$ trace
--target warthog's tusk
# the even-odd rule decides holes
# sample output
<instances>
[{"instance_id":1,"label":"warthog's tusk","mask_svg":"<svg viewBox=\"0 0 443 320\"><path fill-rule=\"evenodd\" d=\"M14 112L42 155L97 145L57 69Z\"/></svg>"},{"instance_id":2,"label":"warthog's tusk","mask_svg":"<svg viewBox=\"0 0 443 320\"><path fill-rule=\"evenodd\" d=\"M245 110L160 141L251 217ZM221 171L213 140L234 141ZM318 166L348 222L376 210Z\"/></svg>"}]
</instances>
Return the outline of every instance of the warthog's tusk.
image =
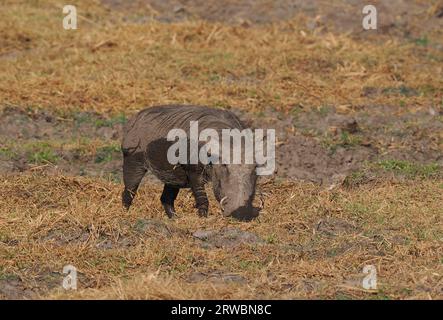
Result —
<instances>
[{"instance_id":1,"label":"warthog's tusk","mask_svg":"<svg viewBox=\"0 0 443 320\"><path fill-rule=\"evenodd\" d=\"M220 205L223 212L225 210L223 204L227 199L227 196L223 197L220 201Z\"/></svg>"}]
</instances>

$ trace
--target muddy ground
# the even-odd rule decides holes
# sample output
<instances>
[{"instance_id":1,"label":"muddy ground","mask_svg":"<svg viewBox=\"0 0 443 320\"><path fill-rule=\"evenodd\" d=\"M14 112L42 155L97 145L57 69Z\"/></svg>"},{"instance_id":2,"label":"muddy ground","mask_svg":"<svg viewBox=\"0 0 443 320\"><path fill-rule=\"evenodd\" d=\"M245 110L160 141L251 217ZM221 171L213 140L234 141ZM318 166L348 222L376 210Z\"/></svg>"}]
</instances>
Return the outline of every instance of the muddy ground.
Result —
<instances>
[{"instance_id":1,"label":"muddy ground","mask_svg":"<svg viewBox=\"0 0 443 320\"><path fill-rule=\"evenodd\" d=\"M271 128L276 130L277 139L276 162L276 177L300 180L323 184L328 186L343 182L345 178L354 172L365 168L372 163L379 163L385 161L396 161L418 165L439 167L443 166L443 155L441 151L441 143L443 128L442 118L443 109L432 109L415 112L405 112L400 108L373 106L350 111L340 111L333 107L325 107L316 111L304 111L302 107L294 109L292 114L284 114L270 109L257 115L238 112L234 110L249 127L256 128ZM98 176L120 181L121 177L121 161L120 144L123 124L127 121L127 115L120 115L113 118L106 118L102 115L83 112L74 113L62 116L44 111L28 111L10 107L4 109L0 117L0 139L2 146L0 154L0 172L6 174L38 169L50 172L62 172L69 175ZM151 175L147 180L156 181Z\"/></svg>"}]
</instances>

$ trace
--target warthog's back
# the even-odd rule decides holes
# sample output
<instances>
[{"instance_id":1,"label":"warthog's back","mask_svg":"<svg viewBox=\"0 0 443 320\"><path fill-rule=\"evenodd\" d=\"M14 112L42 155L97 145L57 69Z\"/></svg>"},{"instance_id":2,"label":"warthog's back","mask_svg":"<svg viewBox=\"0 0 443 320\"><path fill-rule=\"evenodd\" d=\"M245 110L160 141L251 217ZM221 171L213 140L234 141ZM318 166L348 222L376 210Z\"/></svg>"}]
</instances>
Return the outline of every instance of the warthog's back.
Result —
<instances>
[{"instance_id":1,"label":"warthog's back","mask_svg":"<svg viewBox=\"0 0 443 320\"><path fill-rule=\"evenodd\" d=\"M198 121L199 131L207 128L211 128L216 130L234 128L243 129L243 126L238 118L232 113L225 110L199 106L181 105L168 105L166 106L158 106L145 109L141 111L131 119L125 126L122 147L123 150L130 150L136 148L144 151L147 145L151 142L158 139L166 138L169 131L175 128L184 130L189 133L190 121Z\"/></svg>"},{"instance_id":2,"label":"warthog's back","mask_svg":"<svg viewBox=\"0 0 443 320\"><path fill-rule=\"evenodd\" d=\"M167 151L169 147L173 142L167 141L167 136L171 129L181 129L189 133L190 121L198 121L199 132L204 129L210 128L219 131L222 129L231 129L235 128L242 130L243 126L238 118L232 113L225 110L199 106L179 105L167 105L148 108L139 112L125 125L122 146L123 153L137 153L141 152L145 154L146 166L161 180L165 183L184 187L188 184L186 171L181 166L174 166L170 164L167 158Z\"/></svg>"}]
</instances>

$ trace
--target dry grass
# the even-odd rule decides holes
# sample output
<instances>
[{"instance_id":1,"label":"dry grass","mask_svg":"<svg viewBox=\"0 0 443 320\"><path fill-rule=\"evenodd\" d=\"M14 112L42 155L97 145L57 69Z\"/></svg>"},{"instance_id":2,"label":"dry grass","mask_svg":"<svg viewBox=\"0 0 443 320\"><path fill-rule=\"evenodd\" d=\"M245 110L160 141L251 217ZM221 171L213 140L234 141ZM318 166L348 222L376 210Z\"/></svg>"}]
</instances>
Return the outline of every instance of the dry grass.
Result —
<instances>
[{"instance_id":1,"label":"dry grass","mask_svg":"<svg viewBox=\"0 0 443 320\"><path fill-rule=\"evenodd\" d=\"M386 183L349 190L341 189L329 192L311 184L267 182L259 187L266 193L266 205L258 221L243 223L223 218L216 207L212 207L212 215L207 219L197 218L189 193L182 192L177 205L182 214L174 221L168 220L163 213L158 199L161 191L160 186L144 185L131 212L124 212L121 207L119 195L122 186L102 180L26 174L2 178L0 189L1 222L0 227L2 259L0 265L2 279L16 277L29 287L39 288L42 297L57 298L146 298L154 299L171 298L183 299L198 298L371 298L379 299L416 298L442 298L442 210L442 181L412 181L399 185ZM255 234L263 241L246 243L226 237L223 244L206 247L192 234L198 230L215 230L221 232L226 227L235 228ZM67 263L76 266L81 274L78 292L64 293L60 286L62 269ZM376 265L379 273L379 291L367 292L360 287L362 267L368 264ZM230 282L226 275L234 275L236 280ZM197 274L201 275L195 283L191 279Z\"/></svg>"},{"instance_id":2,"label":"dry grass","mask_svg":"<svg viewBox=\"0 0 443 320\"><path fill-rule=\"evenodd\" d=\"M319 34L305 30L303 16L291 21L251 28L196 21L170 24L152 23L138 24L123 21L121 14L103 9L98 3L87 1L76 1L81 17L78 31L65 31L62 27L61 1L16 2L12 5L7 1L1 8L4 17L0 22L0 31L3 36L0 42L0 99L3 103L23 106L57 108L57 110L76 109L96 110L102 112L137 110L147 105L177 102L237 107L242 109L259 111L270 105L287 112L294 106L318 107L324 105L355 106L373 104L402 104L408 107L440 106L443 95L443 53L434 47L411 42L359 40L343 34ZM386 89L385 94L370 96L365 95L365 88ZM429 42L441 40L440 29L429 36Z\"/></svg>"},{"instance_id":3,"label":"dry grass","mask_svg":"<svg viewBox=\"0 0 443 320\"><path fill-rule=\"evenodd\" d=\"M159 201L161 186L145 184L131 211L122 211L119 197L122 186L106 180L43 174L38 167L24 173L0 176L0 289L9 288L9 296L51 298L141 299L260 298L399 299L443 299L442 223L443 183L442 178L406 179L400 183L384 182L328 191L313 184L273 181L259 186L266 195L266 205L259 219L250 223L242 223L222 217L215 205L208 219L197 218L190 194L182 191L177 204L182 216L173 221L166 219ZM0 1L0 109L12 105L33 110L40 108L67 115L70 111L89 110L105 115L134 112L147 105L173 103L191 103L234 108L259 113L269 106L288 113L296 106L309 110L331 105L344 112L359 106L370 112L373 105L402 106L406 112L433 106L436 113L443 107L443 52L434 46L382 37L377 41L358 39L345 34L319 33L306 30L304 17L299 16L290 21L260 26L246 27L196 21L167 24L152 22L141 24L125 21L121 13L105 10L97 1L75 0L81 16L78 31L62 30L62 1L5 1ZM110 142L96 140L62 142L51 136L41 139L49 149L79 150L90 156ZM76 266L80 272L78 292L66 292L61 289L62 269L67 263ZM376 265L379 273L379 289L373 293L361 288L362 270L366 264ZM8 152L35 151L35 146L8 138L0 142L0 149ZM200 241L192 235L196 230L215 230L220 240ZM247 232L261 239L241 244L241 232ZM442 30L435 30L425 41L442 42ZM229 236L229 228L236 230L238 236Z\"/></svg>"}]
</instances>

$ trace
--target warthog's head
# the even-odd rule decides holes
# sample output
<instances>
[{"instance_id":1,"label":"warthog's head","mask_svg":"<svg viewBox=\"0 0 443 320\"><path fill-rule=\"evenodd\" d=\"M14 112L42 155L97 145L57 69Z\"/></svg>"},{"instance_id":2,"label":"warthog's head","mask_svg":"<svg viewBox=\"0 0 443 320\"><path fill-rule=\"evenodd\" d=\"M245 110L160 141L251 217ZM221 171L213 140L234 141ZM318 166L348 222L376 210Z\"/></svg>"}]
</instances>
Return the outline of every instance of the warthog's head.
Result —
<instances>
[{"instance_id":1,"label":"warthog's head","mask_svg":"<svg viewBox=\"0 0 443 320\"><path fill-rule=\"evenodd\" d=\"M259 215L259 208L254 208L252 204L255 193L257 176L256 173L256 164L214 164L212 167L212 180L214 195L219 202L224 215L227 216L232 216L241 220L250 220Z\"/></svg>"}]
</instances>

